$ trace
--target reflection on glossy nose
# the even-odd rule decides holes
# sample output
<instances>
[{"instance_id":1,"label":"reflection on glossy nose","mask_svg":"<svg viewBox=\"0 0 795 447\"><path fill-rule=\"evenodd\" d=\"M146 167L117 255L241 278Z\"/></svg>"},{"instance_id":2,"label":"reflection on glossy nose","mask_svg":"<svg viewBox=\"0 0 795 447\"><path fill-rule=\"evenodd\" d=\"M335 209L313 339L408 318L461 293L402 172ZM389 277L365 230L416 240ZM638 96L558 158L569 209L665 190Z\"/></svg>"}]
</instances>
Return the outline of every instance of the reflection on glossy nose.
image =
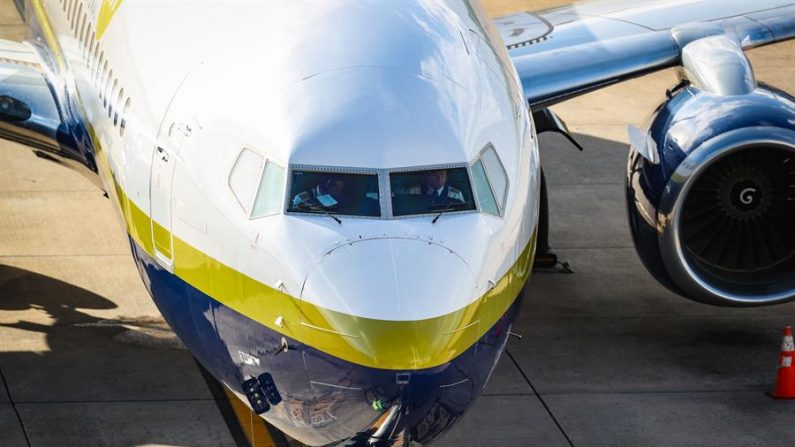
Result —
<instances>
[{"instance_id":1,"label":"reflection on glossy nose","mask_svg":"<svg viewBox=\"0 0 795 447\"><path fill-rule=\"evenodd\" d=\"M308 341L330 354L365 365L395 369L415 369L438 365L476 340L478 333L476 309L466 307L477 295L474 277L466 264L458 255L446 247L423 240L394 238L354 240L329 252L307 276L302 294L302 330Z\"/></svg>"},{"instance_id":2,"label":"reflection on glossy nose","mask_svg":"<svg viewBox=\"0 0 795 447\"><path fill-rule=\"evenodd\" d=\"M474 278L468 267L458 255L444 246L423 240L404 238L385 238L353 240L327 253L307 277L302 293L302 299L318 303L328 308L361 317L385 320L405 321L420 320L449 313L460 302L466 302L475 292Z\"/></svg>"}]
</instances>

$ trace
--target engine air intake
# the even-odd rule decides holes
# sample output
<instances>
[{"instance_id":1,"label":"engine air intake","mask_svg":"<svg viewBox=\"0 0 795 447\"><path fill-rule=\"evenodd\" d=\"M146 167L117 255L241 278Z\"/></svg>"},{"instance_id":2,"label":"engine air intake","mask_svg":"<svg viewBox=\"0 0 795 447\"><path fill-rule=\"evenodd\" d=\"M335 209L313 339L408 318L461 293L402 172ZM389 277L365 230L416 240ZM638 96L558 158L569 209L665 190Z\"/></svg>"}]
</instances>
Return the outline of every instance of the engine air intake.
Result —
<instances>
[{"instance_id":1,"label":"engine air intake","mask_svg":"<svg viewBox=\"0 0 795 447\"><path fill-rule=\"evenodd\" d=\"M704 273L724 282L736 284L774 284L795 277L793 266L795 259L795 169L795 155L783 149L768 146L748 148L731 153L717 160L696 179L684 201L680 224L680 232L685 256Z\"/></svg>"}]
</instances>

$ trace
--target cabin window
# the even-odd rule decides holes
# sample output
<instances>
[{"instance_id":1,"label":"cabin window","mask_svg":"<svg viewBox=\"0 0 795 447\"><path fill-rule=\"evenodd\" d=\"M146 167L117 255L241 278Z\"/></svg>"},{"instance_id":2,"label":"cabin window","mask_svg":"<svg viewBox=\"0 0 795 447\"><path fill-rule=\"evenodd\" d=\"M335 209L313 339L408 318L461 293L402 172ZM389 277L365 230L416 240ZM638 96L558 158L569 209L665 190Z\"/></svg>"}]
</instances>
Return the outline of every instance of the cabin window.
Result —
<instances>
[{"instance_id":1,"label":"cabin window","mask_svg":"<svg viewBox=\"0 0 795 447\"><path fill-rule=\"evenodd\" d=\"M121 88L119 91L114 108L114 112L113 121L114 126L118 125L119 121L119 108L121 104L122 100L124 96L124 88Z\"/></svg>"},{"instance_id":2,"label":"cabin window","mask_svg":"<svg viewBox=\"0 0 795 447\"><path fill-rule=\"evenodd\" d=\"M79 41L82 45L85 41L85 37L87 30L88 24L87 17L85 12L82 13L80 30L78 38ZM83 53L85 53L85 48L86 47L82 48Z\"/></svg>"},{"instance_id":3,"label":"cabin window","mask_svg":"<svg viewBox=\"0 0 795 447\"><path fill-rule=\"evenodd\" d=\"M264 162L264 157L257 153L249 149L243 149L238 156L230 174L228 182L230 189L240 205L247 214L250 211Z\"/></svg>"},{"instance_id":4,"label":"cabin window","mask_svg":"<svg viewBox=\"0 0 795 447\"><path fill-rule=\"evenodd\" d=\"M105 61L104 50L100 52L100 55L97 66L95 67L94 80L95 87L97 87L101 76L101 73L102 65ZM97 47L99 48L99 44Z\"/></svg>"},{"instance_id":5,"label":"cabin window","mask_svg":"<svg viewBox=\"0 0 795 447\"><path fill-rule=\"evenodd\" d=\"M500 216L500 212L495 198L487 179L483 165L481 160L477 160L472 167L473 183L477 195L480 208L484 213Z\"/></svg>"},{"instance_id":6,"label":"cabin window","mask_svg":"<svg viewBox=\"0 0 795 447\"><path fill-rule=\"evenodd\" d=\"M116 92L119 84L118 79L114 79L114 81L107 94L106 97L108 101L108 119L112 118L113 110L115 106L114 101L115 92ZM107 84L110 85L110 83Z\"/></svg>"},{"instance_id":7,"label":"cabin window","mask_svg":"<svg viewBox=\"0 0 795 447\"><path fill-rule=\"evenodd\" d=\"M79 38L83 30L85 17L82 10L82 4L81 2L78 8L77 19L77 24L75 28L75 34L79 41L80 39Z\"/></svg>"},{"instance_id":8,"label":"cabin window","mask_svg":"<svg viewBox=\"0 0 795 447\"><path fill-rule=\"evenodd\" d=\"M90 39L89 58L89 64L88 62L89 71L93 70L93 66L95 62L97 57L96 50L98 46L94 35L92 30Z\"/></svg>"},{"instance_id":9,"label":"cabin window","mask_svg":"<svg viewBox=\"0 0 795 447\"><path fill-rule=\"evenodd\" d=\"M87 26L87 27L84 39L84 44L86 48L88 53L89 53L87 57L91 57L91 50L93 46L92 44L93 42L93 35L92 37L93 29L93 25L90 21Z\"/></svg>"},{"instance_id":10,"label":"cabin window","mask_svg":"<svg viewBox=\"0 0 795 447\"><path fill-rule=\"evenodd\" d=\"M376 173L324 171L293 169L291 179L291 184L287 211L295 213L324 214L335 214L351 216L372 217L381 217L378 175Z\"/></svg>"},{"instance_id":11,"label":"cabin window","mask_svg":"<svg viewBox=\"0 0 795 447\"><path fill-rule=\"evenodd\" d=\"M88 45L85 44L86 41L85 36L87 34L87 30L88 22L84 21L82 30L79 36L78 41L80 45L80 54L83 61L85 63L88 57L88 49L89 51Z\"/></svg>"},{"instance_id":12,"label":"cabin window","mask_svg":"<svg viewBox=\"0 0 795 447\"><path fill-rule=\"evenodd\" d=\"M104 87L106 79L108 72L109 63L108 59L105 59L103 64L100 68L97 83L97 89L99 90L99 94L100 100L104 98L105 91Z\"/></svg>"},{"instance_id":13,"label":"cabin window","mask_svg":"<svg viewBox=\"0 0 795 447\"><path fill-rule=\"evenodd\" d=\"M128 97L122 110L120 121L120 136L123 137L125 133L127 123L127 119L129 110L131 103L131 99Z\"/></svg>"},{"instance_id":14,"label":"cabin window","mask_svg":"<svg viewBox=\"0 0 795 447\"><path fill-rule=\"evenodd\" d=\"M113 75L113 70L108 71L108 64L107 60L106 60L101 87L100 97L103 99L103 107L108 108L108 88L110 84L110 80Z\"/></svg>"},{"instance_id":15,"label":"cabin window","mask_svg":"<svg viewBox=\"0 0 795 447\"><path fill-rule=\"evenodd\" d=\"M75 15L77 10L77 6L78 2L74 1L70 10L69 19L69 20L70 27L73 31L75 27L76 16Z\"/></svg>"},{"instance_id":16,"label":"cabin window","mask_svg":"<svg viewBox=\"0 0 795 447\"><path fill-rule=\"evenodd\" d=\"M285 169L271 161L267 161L265 167L254 204L251 216L252 219L265 216L277 214L282 210L282 204L284 197L286 173Z\"/></svg>"},{"instance_id":17,"label":"cabin window","mask_svg":"<svg viewBox=\"0 0 795 447\"><path fill-rule=\"evenodd\" d=\"M78 6L76 15L74 18L75 25L73 30L76 38L79 34L80 28L82 26L83 14L82 2L78 4Z\"/></svg>"},{"instance_id":18,"label":"cabin window","mask_svg":"<svg viewBox=\"0 0 795 447\"><path fill-rule=\"evenodd\" d=\"M466 167L454 167L452 168L436 168L403 172L391 172L389 176L392 198L392 215L397 216L418 215L443 212L470 211L476 209Z\"/></svg>"}]
</instances>

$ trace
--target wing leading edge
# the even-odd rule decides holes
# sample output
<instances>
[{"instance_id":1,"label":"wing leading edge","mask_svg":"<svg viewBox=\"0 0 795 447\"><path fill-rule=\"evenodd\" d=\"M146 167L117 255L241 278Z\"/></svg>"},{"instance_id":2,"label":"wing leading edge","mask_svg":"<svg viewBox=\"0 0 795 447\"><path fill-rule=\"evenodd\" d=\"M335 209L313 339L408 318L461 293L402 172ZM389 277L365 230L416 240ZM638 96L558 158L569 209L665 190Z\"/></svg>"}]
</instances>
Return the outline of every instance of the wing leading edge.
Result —
<instances>
[{"instance_id":1,"label":"wing leading edge","mask_svg":"<svg viewBox=\"0 0 795 447\"><path fill-rule=\"evenodd\" d=\"M580 4L536 13L526 12L495 18L495 24L502 37L520 77L526 97L533 109L539 109L611 84L680 64L682 49L689 43L708 36L726 35L745 49L795 38L795 1L746 1L724 2L696 0L613 0Z\"/></svg>"}]
</instances>

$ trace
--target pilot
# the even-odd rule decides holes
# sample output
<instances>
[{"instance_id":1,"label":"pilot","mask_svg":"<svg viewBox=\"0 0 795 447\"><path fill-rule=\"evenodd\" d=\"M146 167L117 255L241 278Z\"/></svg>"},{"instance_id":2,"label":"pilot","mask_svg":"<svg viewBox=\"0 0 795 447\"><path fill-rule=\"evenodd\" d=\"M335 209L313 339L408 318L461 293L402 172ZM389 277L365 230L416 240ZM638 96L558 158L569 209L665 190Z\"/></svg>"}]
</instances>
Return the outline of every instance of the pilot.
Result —
<instances>
[{"instance_id":1,"label":"pilot","mask_svg":"<svg viewBox=\"0 0 795 447\"><path fill-rule=\"evenodd\" d=\"M344 181L341 177L333 176L329 176L325 181L311 189L300 193L295 196L292 202L292 207L297 207L311 200L314 203L318 203L324 208L336 208L344 198L343 196L345 187Z\"/></svg>"},{"instance_id":2,"label":"pilot","mask_svg":"<svg viewBox=\"0 0 795 447\"><path fill-rule=\"evenodd\" d=\"M447 184L447 170L441 169L440 170L428 171L423 174L424 188L423 193L430 198L430 206L433 207L462 204L465 202L462 192L456 188Z\"/></svg>"}]
</instances>

